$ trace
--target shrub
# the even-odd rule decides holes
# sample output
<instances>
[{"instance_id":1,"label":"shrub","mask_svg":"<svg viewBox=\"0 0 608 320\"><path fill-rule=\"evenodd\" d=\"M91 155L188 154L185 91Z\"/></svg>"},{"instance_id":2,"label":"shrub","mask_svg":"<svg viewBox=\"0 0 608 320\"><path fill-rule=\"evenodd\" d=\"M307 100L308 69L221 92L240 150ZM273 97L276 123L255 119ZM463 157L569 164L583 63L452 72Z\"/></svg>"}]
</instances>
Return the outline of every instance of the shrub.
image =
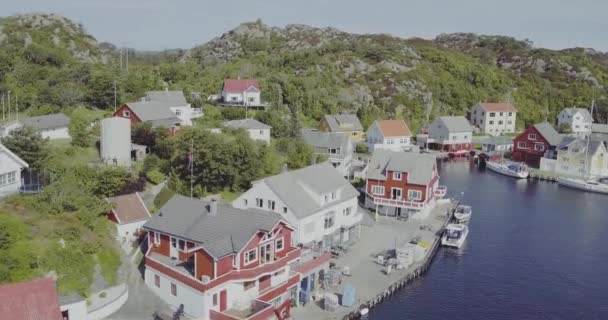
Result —
<instances>
[{"instance_id":1,"label":"shrub","mask_svg":"<svg viewBox=\"0 0 608 320\"><path fill-rule=\"evenodd\" d=\"M165 180L165 175L160 172L156 169L154 169L146 173L146 178L151 182L155 184L159 184Z\"/></svg>"}]
</instances>

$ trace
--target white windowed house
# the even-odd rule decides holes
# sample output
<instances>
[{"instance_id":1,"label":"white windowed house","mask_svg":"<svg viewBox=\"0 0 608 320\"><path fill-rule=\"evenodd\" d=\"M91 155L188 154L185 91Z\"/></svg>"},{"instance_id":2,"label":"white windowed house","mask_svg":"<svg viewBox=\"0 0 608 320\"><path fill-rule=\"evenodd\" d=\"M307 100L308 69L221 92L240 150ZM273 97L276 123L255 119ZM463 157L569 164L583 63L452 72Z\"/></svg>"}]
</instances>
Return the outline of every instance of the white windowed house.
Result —
<instances>
[{"instance_id":1,"label":"white windowed house","mask_svg":"<svg viewBox=\"0 0 608 320\"><path fill-rule=\"evenodd\" d=\"M353 158L353 145L351 137L342 133L330 132L325 132L308 129L302 129L302 137L305 142L313 148L316 154L327 156L328 160L344 177L349 177Z\"/></svg>"},{"instance_id":2,"label":"white windowed house","mask_svg":"<svg viewBox=\"0 0 608 320\"><path fill-rule=\"evenodd\" d=\"M295 243L306 245L312 243L325 248L354 241L359 238L362 215L358 209L357 197L360 193L327 162L311 166L262 179L253 183L252 188L233 201L233 206L241 209L252 208L278 213L297 229L294 238Z\"/></svg>"},{"instance_id":3,"label":"white windowed house","mask_svg":"<svg viewBox=\"0 0 608 320\"><path fill-rule=\"evenodd\" d=\"M21 172L23 169L29 167L27 163L3 145L0 144L0 197L2 197L17 193L22 185Z\"/></svg>"},{"instance_id":4,"label":"white windowed house","mask_svg":"<svg viewBox=\"0 0 608 320\"><path fill-rule=\"evenodd\" d=\"M470 114L471 124L482 132L495 136L501 135L507 133L514 133L516 123L517 109L509 103L478 103L471 108L471 116Z\"/></svg>"},{"instance_id":5,"label":"white windowed house","mask_svg":"<svg viewBox=\"0 0 608 320\"><path fill-rule=\"evenodd\" d=\"M70 119L64 113L56 113L47 115L31 117L12 121L0 127L0 136L8 136L12 131L22 127L28 127L41 134L42 138L48 138L49 140L66 139L70 138L68 126L69 128Z\"/></svg>"},{"instance_id":6,"label":"white windowed house","mask_svg":"<svg viewBox=\"0 0 608 320\"><path fill-rule=\"evenodd\" d=\"M573 134L581 138L586 136L591 133L592 125L593 120L591 115L587 109L583 108L564 108L558 116L558 129L565 128Z\"/></svg>"},{"instance_id":7,"label":"white windowed house","mask_svg":"<svg viewBox=\"0 0 608 320\"><path fill-rule=\"evenodd\" d=\"M261 141L267 144L271 143L270 142L271 130L273 128L265 124L254 119L248 118L245 119L231 120L223 123L223 126L227 128L241 129L245 129L252 140Z\"/></svg>"},{"instance_id":8,"label":"white windowed house","mask_svg":"<svg viewBox=\"0 0 608 320\"><path fill-rule=\"evenodd\" d=\"M411 146L411 139L412 135L410 130L404 120L376 120L368 129L366 133L368 148L370 152L379 149L383 149L397 151L403 151L409 149Z\"/></svg>"},{"instance_id":9,"label":"white windowed house","mask_svg":"<svg viewBox=\"0 0 608 320\"><path fill-rule=\"evenodd\" d=\"M588 142L584 139L565 137L557 148L557 157L555 167L555 172L561 176L568 176L584 178L595 177L608 176L608 152L603 142L598 140L590 140L588 145L590 150L586 150Z\"/></svg>"},{"instance_id":10,"label":"white windowed house","mask_svg":"<svg viewBox=\"0 0 608 320\"><path fill-rule=\"evenodd\" d=\"M240 106L251 106L253 107L262 105L260 87L259 89L258 81L254 79L226 79L223 83L221 93L221 101L225 104Z\"/></svg>"},{"instance_id":11,"label":"white windowed house","mask_svg":"<svg viewBox=\"0 0 608 320\"><path fill-rule=\"evenodd\" d=\"M186 99L182 91L171 91L166 90L162 91L149 91L145 93L143 100L153 102L161 103L166 105L180 121L180 125L185 126L192 126L192 120L203 116L202 109L198 108L192 108L191 104L187 103Z\"/></svg>"}]
</instances>

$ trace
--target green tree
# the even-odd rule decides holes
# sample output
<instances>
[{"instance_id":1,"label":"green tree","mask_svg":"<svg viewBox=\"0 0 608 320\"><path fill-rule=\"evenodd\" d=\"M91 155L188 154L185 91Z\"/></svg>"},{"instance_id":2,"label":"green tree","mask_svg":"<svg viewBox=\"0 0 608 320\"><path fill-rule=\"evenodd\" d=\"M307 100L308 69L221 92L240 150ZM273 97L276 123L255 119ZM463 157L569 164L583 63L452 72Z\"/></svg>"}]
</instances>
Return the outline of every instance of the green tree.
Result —
<instances>
[{"instance_id":1,"label":"green tree","mask_svg":"<svg viewBox=\"0 0 608 320\"><path fill-rule=\"evenodd\" d=\"M92 73L92 77L87 87L87 100L92 106L103 109L109 108L109 107L114 105L114 77L109 71L103 70L97 70ZM118 101L120 101L120 97L117 97Z\"/></svg>"},{"instance_id":2,"label":"green tree","mask_svg":"<svg viewBox=\"0 0 608 320\"><path fill-rule=\"evenodd\" d=\"M75 146L82 147L87 147L91 144L92 140L92 133L90 124L85 114L83 109L77 109L72 112L69 127L69 131L71 138L71 144Z\"/></svg>"},{"instance_id":3,"label":"green tree","mask_svg":"<svg viewBox=\"0 0 608 320\"><path fill-rule=\"evenodd\" d=\"M48 139L43 139L40 133L35 132L31 127L22 127L12 131L8 136L1 139L2 144L3 144L27 163L31 167L37 169L42 168L49 155L48 144Z\"/></svg>"}]
</instances>

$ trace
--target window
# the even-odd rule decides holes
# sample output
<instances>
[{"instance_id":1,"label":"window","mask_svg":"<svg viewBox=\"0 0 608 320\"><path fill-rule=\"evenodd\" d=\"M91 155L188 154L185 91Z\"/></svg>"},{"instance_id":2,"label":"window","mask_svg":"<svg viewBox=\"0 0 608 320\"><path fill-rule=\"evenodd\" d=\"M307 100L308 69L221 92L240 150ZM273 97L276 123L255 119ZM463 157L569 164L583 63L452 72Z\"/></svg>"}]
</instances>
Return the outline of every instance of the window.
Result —
<instances>
[{"instance_id":1,"label":"window","mask_svg":"<svg viewBox=\"0 0 608 320\"><path fill-rule=\"evenodd\" d=\"M178 240L178 245L179 251L185 251L185 240L180 240L182 239Z\"/></svg>"},{"instance_id":2,"label":"window","mask_svg":"<svg viewBox=\"0 0 608 320\"><path fill-rule=\"evenodd\" d=\"M335 221L335 217L332 215L326 215L324 219L324 228L327 229L328 229L334 226Z\"/></svg>"},{"instance_id":3,"label":"window","mask_svg":"<svg viewBox=\"0 0 608 320\"><path fill-rule=\"evenodd\" d=\"M463 138L466 139L469 137L466 135L464 135Z\"/></svg>"},{"instance_id":4,"label":"window","mask_svg":"<svg viewBox=\"0 0 608 320\"><path fill-rule=\"evenodd\" d=\"M275 209L275 201L269 200L267 202L267 208L270 210L274 211Z\"/></svg>"},{"instance_id":5,"label":"window","mask_svg":"<svg viewBox=\"0 0 608 320\"><path fill-rule=\"evenodd\" d=\"M177 296L177 287L175 283L171 283L171 295L176 296Z\"/></svg>"},{"instance_id":6,"label":"window","mask_svg":"<svg viewBox=\"0 0 608 320\"><path fill-rule=\"evenodd\" d=\"M400 144L407 144L407 138L401 138L400 140Z\"/></svg>"},{"instance_id":7,"label":"window","mask_svg":"<svg viewBox=\"0 0 608 320\"><path fill-rule=\"evenodd\" d=\"M260 198L256 198L256 206L260 208L263 208L263 199Z\"/></svg>"},{"instance_id":8,"label":"window","mask_svg":"<svg viewBox=\"0 0 608 320\"><path fill-rule=\"evenodd\" d=\"M402 175L401 172L393 172L393 179L396 180L400 180L402 179Z\"/></svg>"},{"instance_id":9,"label":"window","mask_svg":"<svg viewBox=\"0 0 608 320\"><path fill-rule=\"evenodd\" d=\"M8 175L8 184L12 184L16 182L16 172L10 172L6 175Z\"/></svg>"},{"instance_id":10,"label":"window","mask_svg":"<svg viewBox=\"0 0 608 320\"><path fill-rule=\"evenodd\" d=\"M348 216L352 213L351 212L352 208L350 207L346 207L348 208L344 208L343 211L343 215Z\"/></svg>"},{"instance_id":11,"label":"window","mask_svg":"<svg viewBox=\"0 0 608 320\"><path fill-rule=\"evenodd\" d=\"M527 146L526 142L518 142L517 147L520 149L526 149L527 147Z\"/></svg>"},{"instance_id":12,"label":"window","mask_svg":"<svg viewBox=\"0 0 608 320\"><path fill-rule=\"evenodd\" d=\"M12 184L16 182L16 171L12 172L9 172L5 174L0 175L0 186L2 186Z\"/></svg>"},{"instance_id":13,"label":"window","mask_svg":"<svg viewBox=\"0 0 608 320\"><path fill-rule=\"evenodd\" d=\"M330 148L329 151L330 154L338 154L338 149L334 148Z\"/></svg>"},{"instance_id":14,"label":"window","mask_svg":"<svg viewBox=\"0 0 608 320\"><path fill-rule=\"evenodd\" d=\"M485 112L482 111L482 116L485 116Z\"/></svg>"},{"instance_id":15,"label":"window","mask_svg":"<svg viewBox=\"0 0 608 320\"><path fill-rule=\"evenodd\" d=\"M175 112L176 116L181 116L181 110L176 110Z\"/></svg>"},{"instance_id":16,"label":"window","mask_svg":"<svg viewBox=\"0 0 608 320\"><path fill-rule=\"evenodd\" d=\"M237 97L233 97L235 96L231 97L232 102L233 101L237 101Z\"/></svg>"},{"instance_id":17,"label":"window","mask_svg":"<svg viewBox=\"0 0 608 320\"><path fill-rule=\"evenodd\" d=\"M213 306L217 306L218 302L218 295L216 292L214 295L213 293L213 298L212 300Z\"/></svg>"},{"instance_id":18,"label":"window","mask_svg":"<svg viewBox=\"0 0 608 320\"><path fill-rule=\"evenodd\" d=\"M501 112L500 111L499 116L503 116L503 112Z\"/></svg>"},{"instance_id":19,"label":"window","mask_svg":"<svg viewBox=\"0 0 608 320\"><path fill-rule=\"evenodd\" d=\"M329 196L328 195L324 195L324 201L325 203L329 201Z\"/></svg>"},{"instance_id":20,"label":"window","mask_svg":"<svg viewBox=\"0 0 608 320\"><path fill-rule=\"evenodd\" d=\"M245 207L246 206L248 205L248 200L247 199L243 199L243 203Z\"/></svg>"},{"instance_id":21,"label":"window","mask_svg":"<svg viewBox=\"0 0 608 320\"><path fill-rule=\"evenodd\" d=\"M494 123L494 121L490 120L489 123L491 125L495 124Z\"/></svg>"},{"instance_id":22,"label":"window","mask_svg":"<svg viewBox=\"0 0 608 320\"><path fill-rule=\"evenodd\" d=\"M528 136L528 139L531 140L536 140L536 134L532 133L531 132Z\"/></svg>"},{"instance_id":23,"label":"window","mask_svg":"<svg viewBox=\"0 0 608 320\"><path fill-rule=\"evenodd\" d=\"M249 97L248 100L250 102L254 102L255 98L254 100L254 97Z\"/></svg>"},{"instance_id":24,"label":"window","mask_svg":"<svg viewBox=\"0 0 608 320\"><path fill-rule=\"evenodd\" d=\"M279 238L281 239L277 239L275 245L276 251L280 251L283 250L284 246L284 242L283 238Z\"/></svg>"},{"instance_id":25,"label":"window","mask_svg":"<svg viewBox=\"0 0 608 320\"><path fill-rule=\"evenodd\" d=\"M408 190L408 199L413 200L421 200L422 198L422 192L418 190Z\"/></svg>"},{"instance_id":26,"label":"window","mask_svg":"<svg viewBox=\"0 0 608 320\"><path fill-rule=\"evenodd\" d=\"M503 124L503 121L498 121L498 124L501 125Z\"/></svg>"},{"instance_id":27,"label":"window","mask_svg":"<svg viewBox=\"0 0 608 320\"><path fill-rule=\"evenodd\" d=\"M544 151L545 147L544 144L540 143L535 143L534 146L534 150L539 151Z\"/></svg>"},{"instance_id":28,"label":"window","mask_svg":"<svg viewBox=\"0 0 608 320\"><path fill-rule=\"evenodd\" d=\"M509 112L508 115L509 117L512 116L512 112Z\"/></svg>"},{"instance_id":29,"label":"window","mask_svg":"<svg viewBox=\"0 0 608 320\"><path fill-rule=\"evenodd\" d=\"M160 277L158 275L154 275L154 283L156 287L160 287Z\"/></svg>"},{"instance_id":30,"label":"window","mask_svg":"<svg viewBox=\"0 0 608 320\"><path fill-rule=\"evenodd\" d=\"M331 199L334 200L336 199L336 192L332 192L331 195Z\"/></svg>"},{"instance_id":31,"label":"window","mask_svg":"<svg viewBox=\"0 0 608 320\"><path fill-rule=\"evenodd\" d=\"M393 144L394 143L393 139L387 139L387 144Z\"/></svg>"},{"instance_id":32,"label":"window","mask_svg":"<svg viewBox=\"0 0 608 320\"><path fill-rule=\"evenodd\" d=\"M283 212L285 215L288 211L288 208L284 206L283 207Z\"/></svg>"},{"instance_id":33,"label":"window","mask_svg":"<svg viewBox=\"0 0 608 320\"><path fill-rule=\"evenodd\" d=\"M245 281L243 287L244 287L244 291L246 291L250 289L255 287L256 281L254 280L252 281Z\"/></svg>"},{"instance_id":34,"label":"window","mask_svg":"<svg viewBox=\"0 0 608 320\"><path fill-rule=\"evenodd\" d=\"M123 113L123 117L129 118L130 116L130 111L125 110Z\"/></svg>"},{"instance_id":35,"label":"window","mask_svg":"<svg viewBox=\"0 0 608 320\"><path fill-rule=\"evenodd\" d=\"M154 243L157 245L159 245L161 241L160 233L156 232L154 232Z\"/></svg>"},{"instance_id":36,"label":"window","mask_svg":"<svg viewBox=\"0 0 608 320\"><path fill-rule=\"evenodd\" d=\"M491 117L495 117L495 112L492 112L488 115Z\"/></svg>"},{"instance_id":37,"label":"window","mask_svg":"<svg viewBox=\"0 0 608 320\"><path fill-rule=\"evenodd\" d=\"M248 251L245 253L244 264L247 265L253 262L257 261L257 247L256 249L252 249Z\"/></svg>"},{"instance_id":38,"label":"window","mask_svg":"<svg viewBox=\"0 0 608 320\"><path fill-rule=\"evenodd\" d=\"M455 134L453 137L452 135L452 140L457 140L457 136Z\"/></svg>"},{"instance_id":39,"label":"window","mask_svg":"<svg viewBox=\"0 0 608 320\"><path fill-rule=\"evenodd\" d=\"M357 132L352 132L351 134L352 136L356 136L357 134Z\"/></svg>"},{"instance_id":40,"label":"window","mask_svg":"<svg viewBox=\"0 0 608 320\"><path fill-rule=\"evenodd\" d=\"M513 121L509 120L508 119L507 124L511 125L513 123L511 122Z\"/></svg>"},{"instance_id":41,"label":"window","mask_svg":"<svg viewBox=\"0 0 608 320\"><path fill-rule=\"evenodd\" d=\"M373 185L371 188L371 193L377 195L384 195L385 193L385 191L384 186Z\"/></svg>"},{"instance_id":42,"label":"window","mask_svg":"<svg viewBox=\"0 0 608 320\"><path fill-rule=\"evenodd\" d=\"M259 134L262 135L263 135L263 130L259 130Z\"/></svg>"}]
</instances>

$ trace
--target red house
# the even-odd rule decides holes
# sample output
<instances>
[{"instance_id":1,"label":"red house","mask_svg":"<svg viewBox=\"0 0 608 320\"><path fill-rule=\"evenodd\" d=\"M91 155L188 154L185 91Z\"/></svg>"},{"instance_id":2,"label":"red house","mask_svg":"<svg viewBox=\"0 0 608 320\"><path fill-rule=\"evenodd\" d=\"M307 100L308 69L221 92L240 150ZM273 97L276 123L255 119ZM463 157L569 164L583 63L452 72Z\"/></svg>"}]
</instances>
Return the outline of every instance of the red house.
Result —
<instances>
[{"instance_id":1,"label":"red house","mask_svg":"<svg viewBox=\"0 0 608 320\"><path fill-rule=\"evenodd\" d=\"M176 195L162 207L159 214L151 218L144 226L148 233L149 249L145 257L145 283L165 301L176 309L182 308L186 314L195 318L216 320L231 319L267 319L273 317L280 319L288 318L292 299L297 297L297 288L301 275L291 270L291 266L299 259L301 249L292 245L292 234L294 229L277 214L253 209L242 210L214 201L208 202Z\"/></svg>"},{"instance_id":2,"label":"red house","mask_svg":"<svg viewBox=\"0 0 608 320\"><path fill-rule=\"evenodd\" d=\"M514 160L524 162L529 166L539 168L541 157L546 157L555 160L557 155L556 150L562 139L561 135L547 122L542 123L536 124L528 128L514 139L514 143L512 156Z\"/></svg>"},{"instance_id":3,"label":"red house","mask_svg":"<svg viewBox=\"0 0 608 320\"><path fill-rule=\"evenodd\" d=\"M54 281L50 278L40 278L34 280L0 286L0 319L39 320L61 320L68 316L67 313L62 315L59 304Z\"/></svg>"},{"instance_id":4,"label":"red house","mask_svg":"<svg viewBox=\"0 0 608 320\"><path fill-rule=\"evenodd\" d=\"M425 218L436 204L436 199L445 196L447 190L445 186L439 186L439 176L437 170L436 158L432 155L384 150L376 150L373 155L368 167L368 172L366 178L366 199L365 203L368 208L375 209L377 214L400 217Z\"/></svg>"}]
</instances>

